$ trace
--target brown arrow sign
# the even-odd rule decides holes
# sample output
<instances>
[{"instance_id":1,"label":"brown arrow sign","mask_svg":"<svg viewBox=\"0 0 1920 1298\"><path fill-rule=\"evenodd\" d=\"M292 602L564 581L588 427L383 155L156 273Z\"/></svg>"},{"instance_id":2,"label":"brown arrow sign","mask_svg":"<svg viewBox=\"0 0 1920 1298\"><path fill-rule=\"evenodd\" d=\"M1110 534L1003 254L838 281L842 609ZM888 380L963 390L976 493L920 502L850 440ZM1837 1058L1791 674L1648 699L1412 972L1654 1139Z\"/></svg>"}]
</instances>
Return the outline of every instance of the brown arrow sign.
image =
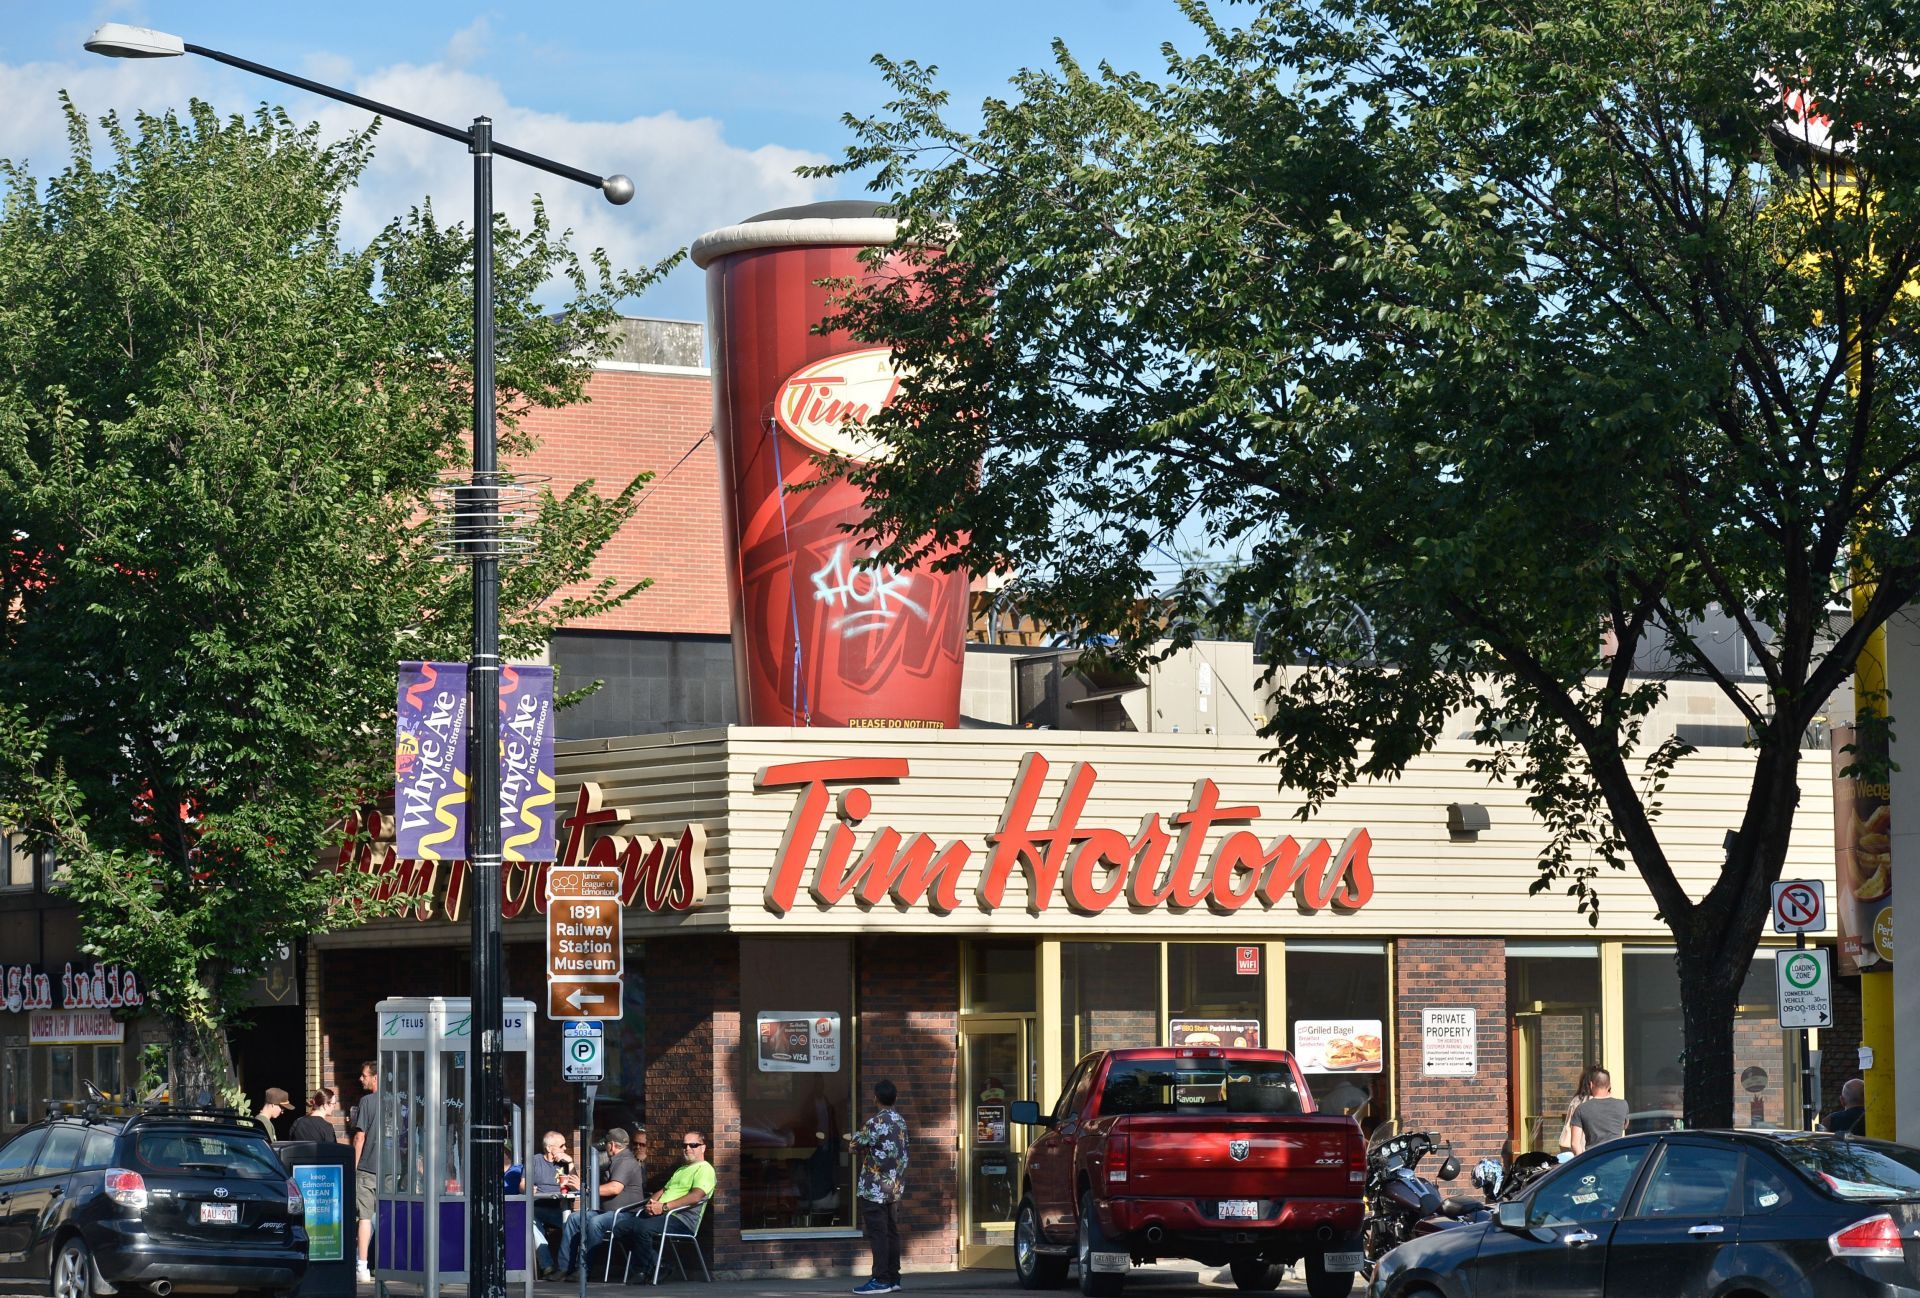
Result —
<instances>
[{"instance_id":1,"label":"brown arrow sign","mask_svg":"<svg viewBox=\"0 0 1920 1298\"><path fill-rule=\"evenodd\" d=\"M619 901L620 873L616 868L572 867L548 872L547 945L548 1017L556 1019L603 1019L620 1017L621 989L624 970L623 909Z\"/></svg>"}]
</instances>

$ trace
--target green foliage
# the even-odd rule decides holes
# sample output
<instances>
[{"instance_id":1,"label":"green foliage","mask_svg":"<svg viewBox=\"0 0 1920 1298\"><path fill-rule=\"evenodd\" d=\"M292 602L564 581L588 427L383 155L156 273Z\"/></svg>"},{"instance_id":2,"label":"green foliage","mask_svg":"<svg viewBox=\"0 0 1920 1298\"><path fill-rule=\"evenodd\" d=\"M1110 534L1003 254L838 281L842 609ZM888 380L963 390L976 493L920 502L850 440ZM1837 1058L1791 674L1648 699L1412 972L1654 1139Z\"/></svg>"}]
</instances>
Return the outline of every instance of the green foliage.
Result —
<instances>
[{"instance_id":1,"label":"green foliage","mask_svg":"<svg viewBox=\"0 0 1920 1298\"><path fill-rule=\"evenodd\" d=\"M1690 996L1727 1021L1788 845L1801 736L1849 674L1866 636L1920 591L1913 511L1920 446L1908 421L1920 372L1907 296L1920 255L1920 162L1912 6L1703 0L1262 0L1230 27L1202 0L1185 0L1194 53L1167 47L1164 78L1082 67L1062 46L1050 70L1022 72L972 132L952 127L931 67L877 59L896 96L880 116L848 120L856 141L835 172L868 174L904 220L907 271L877 275L844 298L839 323L894 346L915 377L881 422L901 453L851 472L879 501L874 529L896 562L952 545L954 563L1019 571L1027 610L1060 625L1113 629L1129 653L1243 607L1257 612L1282 667L1269 727L1283 780L1314 805L1355 779L1394 777L1465 711L1494 748L1486 769L1519 784L1551 833L1540 879L1594 912L1598 871L1632 862L1676 936ZM1689 897L1670 868L1657 828L1660 788L1686 750L1644 730L1664 685L1632 664L1668 652L1719 686L1752 725L1759 756L1736 846L1708 894ZM1789 124L1765 72L1814 91L1848 138L1860 187L1780 145ZM1199 608L1194 581L1148 602L1150 556L1194 534L1249 557ZM1694 646L1687 627L1715 607L1738 622L1765 685L1730 680ZM1856 548L1877 579L1860 616L1830 644L1830 612L1848 607ZM1715 1090L1724 1058L1690 1060L1689 1114ZM1327 609L1358 605L1372 624L1363 647Z\"/></svg>"},{"instance_id":2,"label":"green foliage","mask_svg":"<svg viewBox=\"0 0 1920 1298\"><path fill-rule=\"evenodd\" d=\"M18 739L0 782L0 814L54 838L90 952L138 969L154 1006L216 1059L240 989L282 943L341 924L369 901L358 879L316 869L342 807L391 783L389 743L397 659L464 657L469 614L467 570L434 559L430 489L466 462L471 392L471 232L416 208L357 250L340 245L340 205L371 157L373 129L334 142L274 111L223 120L197 102L188 114L101 121L105 163L84 118L69 104L72 163L44 184L10 163L0 224L0 539L0 716ZM525 450L517 420L529 410L576 401L611 332L615 304L663 272L616 273L601 253L582 259L537 209L531 229L495 228L503 446ZM507 653L536 651L559 621L615 605L637 589L589 579L593 555L633 510L639 479L606 498L585 487L542 502L535 561L507 573L502 598ZM533 294L554 281L572 286L574 302L559 314L541 310Z\"/></svg>"}]
</instances>

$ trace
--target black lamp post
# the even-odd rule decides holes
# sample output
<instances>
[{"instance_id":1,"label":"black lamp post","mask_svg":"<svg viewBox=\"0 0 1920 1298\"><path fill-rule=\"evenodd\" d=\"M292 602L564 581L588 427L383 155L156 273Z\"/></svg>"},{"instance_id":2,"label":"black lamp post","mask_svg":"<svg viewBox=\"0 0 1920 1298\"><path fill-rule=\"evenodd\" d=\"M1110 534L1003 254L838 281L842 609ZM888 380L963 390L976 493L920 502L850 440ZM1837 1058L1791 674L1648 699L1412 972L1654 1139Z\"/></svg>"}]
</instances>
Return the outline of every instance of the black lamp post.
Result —
<instances>
[{"instance_id":1,"label":"black lamp post","mask_svg":"<svg viewBox=\"0 0 1920 1298\"><path fill-rule=\"evenodd\" d=\"M474 369L473 458L471 486L456 495L456 551L471 557L473 596L467 854L471 876L471 945L473 1037L477 1045L471 1092L475 1111L469 1124L468 1193L469 1291L478 1298L505 1298L505 1150L501 920L501 864L498 767L499 659L498 570L500 545L494 351L492 159L496 154L600 190L616 205L629 202L635 189L625 175L601 176L493 141L491 119L481 116L466 130L154 30L115 23L103 25L84 43L88 51L112 57L141 58L199 55L465 143L474 159Z\"/></svg>"}]
</instances>

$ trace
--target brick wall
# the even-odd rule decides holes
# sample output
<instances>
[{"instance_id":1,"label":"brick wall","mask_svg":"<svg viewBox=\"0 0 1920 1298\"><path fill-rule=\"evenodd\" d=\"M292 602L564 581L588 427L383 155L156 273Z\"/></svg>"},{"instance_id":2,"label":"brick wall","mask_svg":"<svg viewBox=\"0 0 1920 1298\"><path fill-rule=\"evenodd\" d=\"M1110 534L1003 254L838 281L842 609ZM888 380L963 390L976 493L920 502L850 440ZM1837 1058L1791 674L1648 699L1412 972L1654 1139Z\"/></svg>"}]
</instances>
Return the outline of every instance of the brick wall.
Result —
<instances>
[{"instance_id":1,"label":"brick wall","mask_svg":"<svg viewBox=\"0 0 1920 1298\"><path fill-rule=\"evenodd\" d=\"M1841 1087L1849 1079L1861 1076L1858 1055L1861 1031L1861 978L1840 976L1833 979L1834 1025L1820 1033L1821 1061L1821 1109L1823 1114L1838 1108Z\"/></svg>"},{"instance_id":2,"label":"brick wall","mask_svg":"<svg viewBox=\"0 0 1920 1298\"><path fill-rule=\"evenodd\" d=\"M952 939L866 937L856 942L857 1084L854 1124L872 1112L871 1086L882 1077L893 1080L899 1092L898 1107L909 1125L910 1149L907 1196L899 1209L904 1271L951 1270L957 1262L957 1070L958 942ZM866 1275L871 1257L861 1238L742 1239L737 1213L722 1218L721 1267L732 1275ZM733 1039L717 1062L715 1106L727 1108L719 1123L732 1125L737 1172L739 1109L734 1095L736 1067L729 1055L738 1046L736 995Z\"/></svg>"},{"instance_id":3,"label":"brick wall","mask_svg":"<svg viewBox=\"0 0 1920 1298\"><path fill-rule=\"evenodd\" d=\"M1426 1129L1452 1141L1454 1151L1467 1167L1480 1158L1504 1156L1509 1136L1509 1068L1504 941L1498 938L1478 939L1407 938L1396 941L1395 1008L1398 1048L1396 1055L1398 1106L1402 1129ZM1423 1008L1470 1008L1476 1011L1478 1073L1472 1078L1428 1077L1423 1074L1422 1013Z\"/></svg>"},{"instance_id":4,"label":"brick wall","mask_svg":"<svg viewBox=\"0 0 1920 1298\"><path fill-rule=\"evenodd\" d=\"M640 472L653 472L634 519L601 551L594 574L626 584L645 578L654 583L616 611L570 624L577 627L610 630L726 634L729 630L718 463L711 441L712 388L706 375L678 375L602 369L595 372L587 387L587 401L559 409L531 411L523 420L522 428L542 441L533 454L513 460L513 467L551 476L557 494L591 478L603 495L612 495Z\"/></svg>"}]
</instances>

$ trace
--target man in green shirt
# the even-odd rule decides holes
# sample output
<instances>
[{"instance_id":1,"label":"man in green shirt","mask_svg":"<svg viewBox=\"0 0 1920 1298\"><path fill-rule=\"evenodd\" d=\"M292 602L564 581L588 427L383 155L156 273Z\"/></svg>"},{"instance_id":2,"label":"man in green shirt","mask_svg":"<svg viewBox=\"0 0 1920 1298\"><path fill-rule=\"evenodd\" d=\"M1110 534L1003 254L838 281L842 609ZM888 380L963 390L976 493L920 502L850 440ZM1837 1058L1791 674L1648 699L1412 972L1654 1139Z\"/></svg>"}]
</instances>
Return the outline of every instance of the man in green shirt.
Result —
<instances>
[{"instance_id":1,"label":"man in green shirt","mask_svg":"<svg viewBox=\"0 0 1920 1298\"><path fill-rule=\"evenodd\" d=\"M652 1272L668 1220L668 1213L681 1208L694 1209L677 1218L682 1224L677 1230L697 1231L704 1211L703 1205L713 1192L717 1179L714 1167L708 1159L704 1133L689 1130L683 1138L683 1162L672 1174L666 1184L649 1198L640 1214L620 1220L619 1229L622 1241L639 1259L643 1273Z\"/></svg>"}]
</instances>

